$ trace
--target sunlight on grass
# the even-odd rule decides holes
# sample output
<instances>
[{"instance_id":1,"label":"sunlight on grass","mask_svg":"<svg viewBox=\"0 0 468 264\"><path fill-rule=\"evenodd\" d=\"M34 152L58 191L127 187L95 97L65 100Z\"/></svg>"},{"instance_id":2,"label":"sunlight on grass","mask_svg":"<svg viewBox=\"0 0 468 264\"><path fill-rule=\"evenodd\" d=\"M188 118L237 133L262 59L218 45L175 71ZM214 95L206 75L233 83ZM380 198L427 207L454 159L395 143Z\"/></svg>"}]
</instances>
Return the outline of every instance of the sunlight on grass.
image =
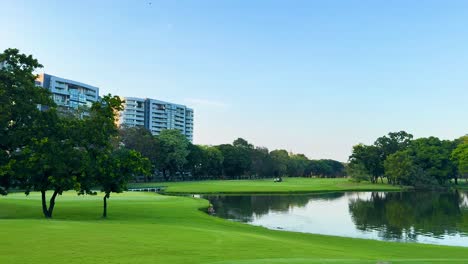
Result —
<instances>
[{"instance_id":1,"label":"sunlight on grass","mask_svg":"<svg viewBox=\"0 0 468 264\"><path fill-rule=\"evenodd\" d=\"M188 197L164 196L151 193L133 193L113 194L109 202L109 219L104 220L100 217L102 208L101 196L78 196L73 192L67 192L58 198L54 218L50 220L42 219L39 196L36 192L27 197L19 193L0 198L0 236L5 239L0 240L0 263L207 263L375 263L379 260L390 260L395 263L464 263L460 260L468 259L468 250L464 248L431 245L395 243L289 232L275 231L209 216L200 210L209 206L206 200Z\"/></svg>"},{"instance_id":2,"label":"sunlight on grass","mask_svg":"<svg viewBox=\"0 0 468 264\"><path fill-rule=\"evenodd\" d=\"M359 183L353 182L345 178L326 179L318 178L285 178L282 183L273 182L273 179L247 180L219 180L205 181L183 182L170 182L148 183L135 183L130 185L130 187L150 187L167 186L166 192L169 193L278 193L301 192L347 191L351 191L358 190L362 191L385 190L385 191L400 190L400 187L384 184Z\"/></svg>"}]
</instances>

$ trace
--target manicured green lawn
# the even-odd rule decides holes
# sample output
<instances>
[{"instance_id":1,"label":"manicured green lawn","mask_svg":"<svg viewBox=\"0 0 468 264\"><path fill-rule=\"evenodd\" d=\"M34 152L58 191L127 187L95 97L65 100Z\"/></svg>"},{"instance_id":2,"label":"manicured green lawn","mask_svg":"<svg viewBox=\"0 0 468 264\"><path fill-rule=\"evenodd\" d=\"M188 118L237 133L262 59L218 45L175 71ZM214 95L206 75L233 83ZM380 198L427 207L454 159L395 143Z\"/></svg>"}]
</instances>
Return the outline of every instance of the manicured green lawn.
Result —
<instances>
[{"instance_id":1,"label":"manicured green lawn","mask_svg":"<svg viewBox=\"0 0 468 264\"><path fill-rule=\"evenodd\" d=\"M307 234L269 230L244 224L232 222L207 215L198 209L208 206L207 200L186 197L164 196L151 193L128 193L111 196L109 203L109 220L100 219L102 200L102 196L92 197L79 197L70 192L58 197L54 220L42 220L39 196L36 192L26 198L23 194L17 193L0 198L0 263L103 263L215 263L219 264L236 263L248 264L269 263L377 263L377 261L391 261L391 263L466 263L468 258L468 248L415 244L395 243Z\"/></svg>"},{"instance_id":2,"label":"manicured green lawn","mask_svg":"<svg viewBox=\"0 0 468 264\"><path fill-rule=\"evenodd\" d=\"M166 193L279 193L302 192L346 191L365 191L384 190L388 191L397 190L401 188L386 184L356 183L343 178L330 179L316 178L283 178L284 182L276 183L272 179L250 180L223 180L205 181L183 182L140 183L131 184L130 187L144 187L167 186Z\"/></svg>"}]
</instances>

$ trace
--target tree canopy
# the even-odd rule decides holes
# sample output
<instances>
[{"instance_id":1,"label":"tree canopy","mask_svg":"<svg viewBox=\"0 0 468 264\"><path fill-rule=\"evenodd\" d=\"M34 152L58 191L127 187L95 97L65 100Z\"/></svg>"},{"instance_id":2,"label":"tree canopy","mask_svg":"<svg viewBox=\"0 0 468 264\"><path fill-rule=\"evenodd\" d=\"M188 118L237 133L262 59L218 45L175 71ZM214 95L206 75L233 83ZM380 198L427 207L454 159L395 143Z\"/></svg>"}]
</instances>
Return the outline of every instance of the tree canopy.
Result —
<instances>
[{"instance_id":1,"label":"tree canopy","mask_svg":"<svg viewBox=\"0 0 468 264\"><path fill-rule=\"evenodd\" d=\"M123 103L119 97L108 95L94 103L86 114L77 114L70 109L59 109L54 103L48 90L36 86L34 70L42 66L33 57L21 54L15 49L6 49L0 56L0 60L4 66L0 70L0 193L6 195L9 188L18 188L28 194L32 191L40 191L44 217L52 218L57 196L68 190L75 190L80 194L89 194L96 193L91 189L100 184L107 195L113 191L119 192L124 188L130 172L142 173L145 161L138 153L123 149L115 150L118 145L118 129L115 123L115 113L122 110ZM117 169L121 177L107 177L114 175ZM47 191L52 191L50 198L47 202ZM103 160L109 162L103 167ZM109 173L103 174L103 169Z\"/></svg>"},{"instance_id":2,"label":"tree canopy","mask_svg":"<svg viewBox=\"0 0 468 264\"><path fill-rule=\"evenodd\" d=\"M364 175L369 175L372 182L376 182L377 179L386 177L389 183L415 186L419 188L432 188L438 186L446 186L450 180L454 180L457 185L459 176L464 174L465 154L465 139L455 140L442 140L436 137L421 138L413 139L413 136L403 131L394 133L390 133L386 136L378 138L373 145L369 145L359 144L353 147L353 152L350 158L349 170L351 177L358 179L365 179Z\"/></svg>"}]
</instances>

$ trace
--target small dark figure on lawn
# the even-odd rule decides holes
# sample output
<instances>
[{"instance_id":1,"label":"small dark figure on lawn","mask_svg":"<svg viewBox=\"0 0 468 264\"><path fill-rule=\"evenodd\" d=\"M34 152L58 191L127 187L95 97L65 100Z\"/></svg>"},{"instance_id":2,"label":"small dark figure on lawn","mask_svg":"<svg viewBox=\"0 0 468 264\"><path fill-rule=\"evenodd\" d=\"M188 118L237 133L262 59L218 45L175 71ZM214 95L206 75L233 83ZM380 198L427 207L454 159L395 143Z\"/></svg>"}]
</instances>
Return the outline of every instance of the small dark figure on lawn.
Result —
<instances>
[{"instance_id":1,"label":"small dark figure on lawn","mask_svg":"<svg viewBox=\"0 0 468 264\"><path fill-rule=\"evenodd\" d=\"M282 182L282 180L283 182L282 177L278 177L274 179L274 182Z\"/></svg>"}]
</instances>

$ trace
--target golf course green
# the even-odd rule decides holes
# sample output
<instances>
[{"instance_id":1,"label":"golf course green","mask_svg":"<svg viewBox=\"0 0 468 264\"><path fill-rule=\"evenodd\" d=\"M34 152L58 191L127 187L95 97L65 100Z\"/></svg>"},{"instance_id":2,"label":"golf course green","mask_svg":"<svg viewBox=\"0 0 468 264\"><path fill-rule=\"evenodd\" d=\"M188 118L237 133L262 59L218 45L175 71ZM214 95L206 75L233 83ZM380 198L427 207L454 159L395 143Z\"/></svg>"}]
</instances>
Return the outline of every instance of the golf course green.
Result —
<instances>
[{"instance_id":1,"label":"golf course green","mask_svg":"<svg viewBox=\"0 0 468 264\"><path fill-rule=\"evenodd\" d=\"M54 219L42 219L39 193L33 193L27 197L21 193L13 193L0 199L0 263L191 263L256 263L379 263L466 263L468 256L468 248L406 243L397 243L270 230L245 224L233 222L210 216L203 211L209 205L206 200L188 197L166 196L153 193L133 192L112 195L109 201L109 219L101 219L102 196L78 196L73 192L67 192L58 197ZM208 188L209 182L203 182L203 191L216 189ZM195 183L182 183L173 185L183 187ZM317 180L323 188L327 180ZM288 187L288 191L293 189L293 180ZM227 182L220 182L221 186L227 185ZM249 189L239 187L238 191Z\"/></svg>"},{"instance_id":2,"label":"golf course green","mask_svg":"<svg viewBox=\"0 0 468 264\"><path fill-rule=\"evenodd\" d=\"M247 180L221 180L199 181L173 182L145 183L133 183L128 187L135 188L139 188L165 186L165 193L174 194L199 193L204 194L217 193L221 194L262 193L306 193L319 192L342 191L394 191L401 190L400 187L384 184L361 183L353 182L345 178L332 178L328 179L320 178L288 178L283 178L283 182L275 182L271 179Z\"/></svg>"}]
</instances>

